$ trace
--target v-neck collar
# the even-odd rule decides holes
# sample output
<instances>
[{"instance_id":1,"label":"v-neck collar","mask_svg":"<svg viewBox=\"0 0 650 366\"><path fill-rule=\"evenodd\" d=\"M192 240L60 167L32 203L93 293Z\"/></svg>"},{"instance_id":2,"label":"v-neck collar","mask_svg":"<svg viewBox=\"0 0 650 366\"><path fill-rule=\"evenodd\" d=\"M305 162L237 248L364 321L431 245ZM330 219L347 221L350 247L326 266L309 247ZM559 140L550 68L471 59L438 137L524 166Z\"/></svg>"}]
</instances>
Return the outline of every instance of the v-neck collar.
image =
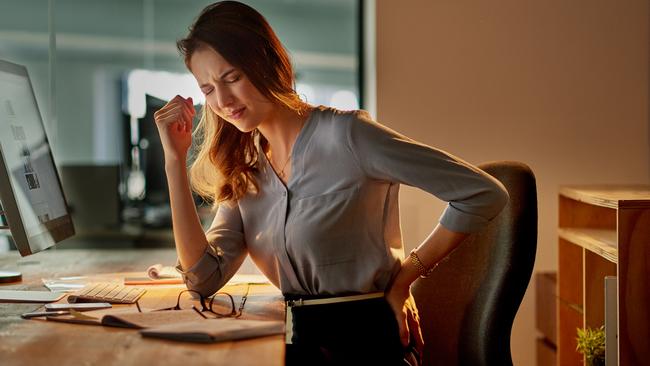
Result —
<instances>
[{"instance_id":1,"label":"v-neck collar","mask_svg":"<svg viewBox=\"0 0 650 366\"><path fill-rule=\"evenodd\" d=\"M322 110L322 106L315 106L306 120L303 126L299 132L293 145L291 154L292 158L290 162L291 166L291 176L288 182L285 184L272 167L260 145L258 148L258 155L261 155L265 165L265 169L271 176L272 180L275 184L279 184L282 189L289 189L296 184L296 180L301 176L304 165L302 164L297 164L298 162L302 163L303 159L303 153L306 143L313 132L314 127L316 124L312 122L316 114Z\"/></svg>"}]
</instances>

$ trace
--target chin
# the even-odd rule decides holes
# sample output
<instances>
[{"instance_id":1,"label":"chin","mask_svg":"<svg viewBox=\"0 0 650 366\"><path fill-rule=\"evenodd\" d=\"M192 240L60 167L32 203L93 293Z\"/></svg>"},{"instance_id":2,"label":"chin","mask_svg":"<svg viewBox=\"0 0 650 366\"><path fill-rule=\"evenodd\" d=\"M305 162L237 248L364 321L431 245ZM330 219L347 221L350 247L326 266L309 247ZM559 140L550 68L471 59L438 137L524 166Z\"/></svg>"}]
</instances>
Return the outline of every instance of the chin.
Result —
<instances>
[{"instance_id":1,"label":"chin","mask_svg":"<svg viewBox=\"0 0 650 366\"><path fill-rule=\"evenodd\" d=\"M247 133L251 132L255 130L255 127L246 128L242 128L238 127L239 130L243 133Z\"/></svg>"},{"instance_id":2,"label":"chin","mask_svg":"<svg viewBox=\"0 0 650 366\"><path fill-rule=\"evenodd\" d=\"M236 122L229 121L230 123L243 133L248 133L256 129L258 125L253 123L251 123L244 121L234 121Z\"/></svg>"}]
</instances>

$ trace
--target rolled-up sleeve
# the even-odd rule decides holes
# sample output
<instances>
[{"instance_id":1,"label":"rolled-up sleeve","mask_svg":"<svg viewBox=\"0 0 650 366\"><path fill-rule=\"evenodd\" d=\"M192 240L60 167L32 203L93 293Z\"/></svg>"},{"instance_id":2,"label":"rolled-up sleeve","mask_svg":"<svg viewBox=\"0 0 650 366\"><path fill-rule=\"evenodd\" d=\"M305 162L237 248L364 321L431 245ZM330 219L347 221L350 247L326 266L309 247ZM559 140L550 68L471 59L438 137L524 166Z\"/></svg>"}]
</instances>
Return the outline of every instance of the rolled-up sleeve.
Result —
<instances>
[{"instance_id":1,"label":"rolled-up sleeve","mask_svg":"<svg viewBox=\"0 0 650 366\"><path fill-rule=\"evenodd\" d=\"M363 171L371 178L400 183L420 188L449 203L439 222L450 231L469 233L477 231L498 215L508 201L508 193L498 180L474 166L446 152L415 141L392 130L372 120L365 111L358 111L350 120L348 131L349 146Z\"/></svg>"},{"instance_id":2,"label":"rolled-up sleeve","mask_svg":"<svg viewBox=\"0 0 650 366\"><path fill-rule=\"evenodd\" d=\"M247 254L247 248L244 240L242 219L237 203L221 203L218 208L211 226L206 232L208 246L204 254L191 268L185 269L178 263L176 268L181 274L188 288L196 291L205 296L210 296L220 289L235 273L239 269Z\"/></svg>"}]
</instances>

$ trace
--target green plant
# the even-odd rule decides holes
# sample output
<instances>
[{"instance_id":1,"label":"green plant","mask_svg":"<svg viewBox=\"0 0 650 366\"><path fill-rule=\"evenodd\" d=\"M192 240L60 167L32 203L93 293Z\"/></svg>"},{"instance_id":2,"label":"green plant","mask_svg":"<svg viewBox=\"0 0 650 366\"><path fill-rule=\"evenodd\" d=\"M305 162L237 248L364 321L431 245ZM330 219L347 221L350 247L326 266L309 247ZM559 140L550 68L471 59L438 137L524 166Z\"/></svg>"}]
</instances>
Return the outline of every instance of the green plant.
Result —
<instances>
[{"instance_id":1,"label":"green plant","mask_svg":"<svg viewBox=\"0 0 650 366\"><path fill-rule=\"evenodd\" d=\"M587 328L585 329L577 328L577 350L585 356L587 366L596 366L605 364L605 337L604 326L597 328Z\"/></svg>"}]
</instances>

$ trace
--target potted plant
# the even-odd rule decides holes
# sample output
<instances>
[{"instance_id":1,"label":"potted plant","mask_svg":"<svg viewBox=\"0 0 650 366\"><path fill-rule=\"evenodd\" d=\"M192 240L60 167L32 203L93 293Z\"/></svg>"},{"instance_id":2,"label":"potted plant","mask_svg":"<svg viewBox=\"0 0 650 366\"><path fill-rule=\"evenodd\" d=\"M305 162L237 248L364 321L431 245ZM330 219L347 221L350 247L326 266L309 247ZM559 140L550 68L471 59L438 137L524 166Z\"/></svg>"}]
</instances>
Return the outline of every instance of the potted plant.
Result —
<instances>
[{"instance_id":1,"label":"potted plant","mask_svg":"<svg viewBox=\"0 0 650 366\"><path fill-rule=\"evenodd\" d=\"M605 337L604 326L602 326L596 329L592 328L587 328L585 329L577 328L577 351L585 356L587 366L605 366Z\"/></svg>"}]
</instances>

